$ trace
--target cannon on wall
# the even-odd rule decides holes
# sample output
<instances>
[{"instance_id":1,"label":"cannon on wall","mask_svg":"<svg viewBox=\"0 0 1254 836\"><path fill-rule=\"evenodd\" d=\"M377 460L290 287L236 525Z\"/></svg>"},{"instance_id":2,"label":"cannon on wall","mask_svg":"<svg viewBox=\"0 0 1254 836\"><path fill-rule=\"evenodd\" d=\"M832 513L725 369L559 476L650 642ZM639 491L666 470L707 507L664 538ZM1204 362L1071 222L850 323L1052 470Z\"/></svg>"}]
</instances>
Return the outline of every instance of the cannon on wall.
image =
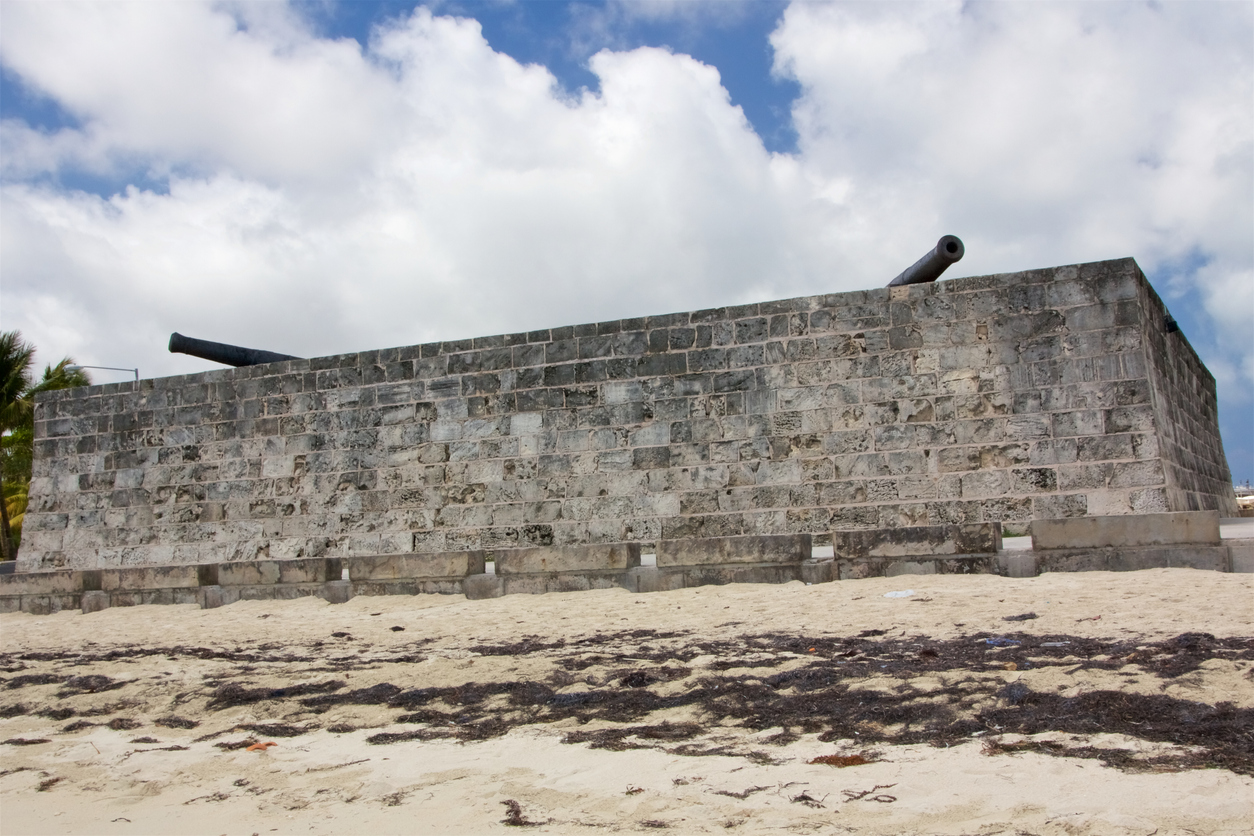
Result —
<instances>
[{"instance_id":1,"label":"cannon on wall","mask_svg":"<svg viewBox=\"0 0 1254 836\"><path fill-rule=\"evenodd\" d=\"M946 235L940 238L935 248L929 252L891 281L889 287L920 283L933 282L952 264L958 261L963 257L965 250L962 241L954 235Z\"/></svg>"},{"instance_id":2,"label":"cannon on wall","mask_svg":"<svg viewBox=\"0 0 1254 836\"><path fill-rule=\"evenodd\" d=\"M191 338L175 332L170 337L168 348L170 353L181 353L236 367L249 366L298 359L303 359L290 355Z\"/></svg>"}]
</instances>

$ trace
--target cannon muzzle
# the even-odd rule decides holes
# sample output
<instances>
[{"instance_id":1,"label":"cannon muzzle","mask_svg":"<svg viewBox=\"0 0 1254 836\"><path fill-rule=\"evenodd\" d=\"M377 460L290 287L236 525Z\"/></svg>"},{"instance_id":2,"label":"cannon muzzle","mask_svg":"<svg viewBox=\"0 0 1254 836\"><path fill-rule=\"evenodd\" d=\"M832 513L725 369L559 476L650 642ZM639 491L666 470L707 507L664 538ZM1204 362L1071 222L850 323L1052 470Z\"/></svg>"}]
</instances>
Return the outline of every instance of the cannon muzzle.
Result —
<instances>
[{"instance_id":1,"label":"cannon muzzle","mask_svg":"<svg viewBox=\"0 0 1254 836\"><path fill-rule=\"evenodd\" d=\"M946 235L940 238L935 248L891 281L888 287L921 283L933 282L952 264L958 261L963 257L965 250L962 241L954 235Z\"/></svg>"},{"instance_id":2,"label":"cannon muzzle","mask_svg":"<svg viewBox=\"0 0 1254 836\"><path fill-rule=\"evenodd\" d=\"M236 367L249 366L298 359L302 359L290 355L191 338L175 332L171 334L168 348L171 353L181 353Z\"/></svg>"}]
</instances>

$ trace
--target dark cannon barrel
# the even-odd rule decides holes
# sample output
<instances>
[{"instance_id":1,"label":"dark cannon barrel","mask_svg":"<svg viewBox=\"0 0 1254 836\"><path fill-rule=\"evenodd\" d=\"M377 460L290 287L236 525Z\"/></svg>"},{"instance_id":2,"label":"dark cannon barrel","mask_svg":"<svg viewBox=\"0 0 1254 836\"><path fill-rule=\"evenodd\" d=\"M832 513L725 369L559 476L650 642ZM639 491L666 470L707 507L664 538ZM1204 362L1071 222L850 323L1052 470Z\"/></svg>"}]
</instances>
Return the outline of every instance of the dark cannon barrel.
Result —
<instances>
[{"instance_id":1,"label":"dark cannon barrel","mask_svg":"<svg viewBox=\"0 0 1254 836\"><path fill-rule=\"evenodd\" d=\"M236 367L249 366L298 359L302 359L290 355L191 338L175 332L171 334L168 348L171 353L181 353Z\"/></svg>"},{"instance_id":2,"label":"dark cannon barrel","mask_svg":"<svg viewBox=\"0 0 1254 836\"><path fill-rule=\"evenodd\" d=\"M963 257L965 250L962 241L954 235L946 235L940 238L935 248L891 281L889 287L920 283L933 282L952 264L958 261Z\"/></svg>"}]
</instances>

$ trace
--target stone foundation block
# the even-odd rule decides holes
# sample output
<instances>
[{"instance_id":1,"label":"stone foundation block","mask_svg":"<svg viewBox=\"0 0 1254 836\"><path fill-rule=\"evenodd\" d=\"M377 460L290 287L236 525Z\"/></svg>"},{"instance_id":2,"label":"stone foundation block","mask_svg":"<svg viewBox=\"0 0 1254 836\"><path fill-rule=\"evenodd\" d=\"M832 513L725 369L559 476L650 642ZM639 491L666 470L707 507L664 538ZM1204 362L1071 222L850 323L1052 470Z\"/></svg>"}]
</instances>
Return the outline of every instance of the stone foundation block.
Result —
<instances>
[{"instance_id":1,"label":"stone foundation block","mask_svg":"<svg viewBox=\"0 0 1254 836\"><path fill-rule=\"evenodd\" d=\"M1235 573L1254 573L1254 540L1241 540L1228 543L1228 547L1230 555L1230 570Z\"/></svg>"},{"instance_id":2,"label":"stone foundation block","mask_svg":"<svg viewBox=\"0 0 1254 836\"><path fill-rule=\"evenodd\" d=\"M502 597L505 593L503 580L499 575L489 574L479 574L466 577L462 583L464 593L467 599L476 600Z\"/></svg>"},{"instance_id":3,"label":"stone foundation block","mask_svg":"<svg viewBox=\"0 0 1254 836\"><path fill-rule=\"evenodd\" d=\"M1216 511L1197 511L1193 512L1057 519L1037 519L1030 524L1034 550L1070 549L1183 544L1219 545L1221 541L1219 524L1220 514Z\"/></svg>"},{"instance_id":4,"label":"stone foundation block","mask_svg":"<svg viewBox=\"0 0 1254 836\"><path fill-rule=\"evenodd\" d=\"M84 614L96 612L109 608L110 604L110 596L108 592L98 591L85 591L81 596L81 610Z\"/></svg>"},{"instance_id":5,"label":"stone foundation block","mask_svg":"<svg viewBox=\"0 0 1254 836\"><path fill-rule=\"evenodd\" d=\"M410 579L417 578L463 578L469 575L484 574L486 554L482 549L473 551L410 554L376 555L350 558L346 559L350 579L354 581Z\"/></svg>"},{"instance_id":6,"label":"stone foundation block","mask_svg":"<svg viewBox=\"0 0 1254 836\"><path fill-rule=\"evenodd\" d=\"M345 603L353 597L353 589L351 581L337 580L333 580L325 583L322 587L321 595L328 603L335 604L340 604Z\"/></svg>"},{"instance_id":7,"label":"stone foundation block","mask_svg":"<svg viewBox=\"0 0 1254 836\"><path fill-rule=\"evenodd\" d=\"M682 573L664 573L655 566L633 568L624 573L621 583L623 587L634 593L644 593L665 591L682 587L683 580Z\"/></svg>"},{"instance_id":8,"label":"stone foundation block","mask_svg":"<svg viewBox=\"0 0 1254 836\"><path fill-rule=\"evenodd\" d=\"M722 537L682 540L664 540L657 543L656 556L658 568L677 566L692 567L705 565L722 566L733 564L799 564L811 557L812 539L810 534L790 534Z\"/></svg>"},{"instance_id":9,"label":"stone foundation block","mask_svg":"<svg viewBox=\"0 0 1254 836\"><path fill-rule=\"evenodd\" d=\"M832 544L836 557L849 559L870 558L926 557L935 555L994 554L1002 548L1001 523L994 522L955 525L921 526L861 530L837 531L832 533Z\"/></svg>"},{"instance_id":10,"label":"stone foundation block","mask_svg":"<svg viewBox=\"0 0 1254 836\"><path fill-rule=\"evenodd\" d=\"M1225 572L1229 570L1230 552L1227 546L1189 546L1173 545L1036 551L1035 556L1039 572L1114 571L1131 571L1153 568L1189 568Z\"/></svg>"},{"instance_id":11,"label":"stone foundation block","mask_svg":"<svg viewBox=\"0 0 1254 836\"><path fill-rule=\"evenodd\" d=\"M1006 577L1015 578L1025 578L1036 577L1038 573L1035 553L1028 551L1019 551L1011 553L1004 553L998 557L999 573Z\"/></svg>"},{"instance_id":12,"label":"stone foundation block","mask_svg":"<svg viewBox=\"0 0 1254 836\"><path fill-rule=\"evenodd\" d=\"M218 585L207 585L199 588L197 595L199 605L203 609L208 609L217 608L229 603L222 587Z\"/></svg>"},{"instance_id":13,"label":"stone foundation block","mask_svg":"<svg viewBox=\"0 0 1254 836\"><path fill-rule=\"evenodd\" d=\"M57 595L25 595L21 597L21 611L34 615L47 615L65 610L80 609L81 605L81 598L80 594L66 595Z\"/></svg>"},{"instance_id":14,"label":"stone foundation block","mask_svg":"<svg viewBox=\"0 0 1254 836\"><path fill-rule=\"evenodd\" d=\"M616 543L573 546L499 550L494 552L496 574L504 576L548 573L593 572L621 572L640 565L640 547L638 543Z\"/></svg>"},{"instance_id":15,"label":"stone foundation block","mask_svg":"<svg viewBox=\"0 0 1254 836\"><path fill-rule=\"evenodd\" d=\"M885 565L883 572L885 577L891 577L905 575L932 575L937 574L937 564L933 561L893 561Z\"/></svg>"},{"instance_id":16,"label":"stone foundation block","mask_svg":"<svg viewBox=\"0 0 1254 836\"><path fill-rule=\"evenodd\" d=\"M826 561L807 561L802 563L801 568L800 579L807 584L827 583L837 579L836 564L834 560Z\"/></svg>"},{"instance_id":17,"label":"stone foundation block","mask_svg":"<svg viewBox=\"0 0 1254 836\"><path fill-rule=\"evenodd\" d=\"M174 566L138 567L100 570L97 588L108 592L146 589L193 588L200 586L198 567L194 565ZM84 590L89 589L89 573L84 571Z\"/></svg>"},{"instance_id":18,"label":"stone foundation block","mask_svg":"<svg viewBox=\"0 0 1254 836\"><path fill-rule=\"evenodd\" d=\"M462 579L410 579L384 580L352 581L354 595L368 596L433 594L462 594Z\"/></svg>"},{"instance_id":19,"label":"stone foundation block","mask_svg":"<svg viewBox=\"0 0 1254 836\"><path fill-rule=\"evenodd\" d=\"M58 570L43 572L21 572L0 576L0 595L42 596L57 595L75 595L82 590L82 572L70 570Z\"/></svg>"}]
</instances>

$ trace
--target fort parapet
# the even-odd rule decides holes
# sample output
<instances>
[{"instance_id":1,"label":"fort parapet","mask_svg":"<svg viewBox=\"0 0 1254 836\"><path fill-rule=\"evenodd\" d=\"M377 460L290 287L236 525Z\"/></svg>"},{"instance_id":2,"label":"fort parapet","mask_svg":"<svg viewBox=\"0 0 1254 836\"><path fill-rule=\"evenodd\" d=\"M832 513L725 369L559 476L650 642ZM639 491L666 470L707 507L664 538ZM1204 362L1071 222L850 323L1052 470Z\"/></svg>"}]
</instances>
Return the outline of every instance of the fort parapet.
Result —
<instances>
[{"instance_id":1,"label":"fort parapet","mask_svg":"<svg viewBox=\"0 0 1254 836\"><path fill-rule=\"evenodd\" d=\"M1214 381L1181 333L1166 330L1166 310L1133 260L1124 259L414 346L47 393L36 404L36 454L18 570L100 569L306 558L367 558L471 552L478 561L506 549L626 544L664 553L658 542L753 535L810 535L815 546L832 544L833 531L995 523L1024 526L1033 519L1212 510L1235 516L1235 502L1218 430Z\"/></svg>"}]
</instances>

